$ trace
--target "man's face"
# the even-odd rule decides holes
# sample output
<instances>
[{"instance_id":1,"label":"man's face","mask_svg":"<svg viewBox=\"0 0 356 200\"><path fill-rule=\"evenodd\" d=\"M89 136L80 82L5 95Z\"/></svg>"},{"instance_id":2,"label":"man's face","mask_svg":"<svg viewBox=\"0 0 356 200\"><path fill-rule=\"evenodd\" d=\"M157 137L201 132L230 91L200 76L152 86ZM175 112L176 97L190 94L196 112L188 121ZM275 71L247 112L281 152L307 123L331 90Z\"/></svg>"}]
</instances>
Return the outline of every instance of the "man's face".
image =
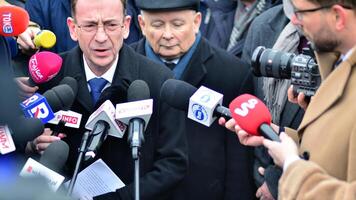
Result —
<instances>
[{"instance_id":1,"label":"man's face","mask_svg":"<svg viewBox=\"0 0 356 200\"><path fill-rule=\"evenodd\" d=\"M129 31L130 17L124 17L123 10L123 6L120 0L78 0L76 7L76 12L74 19L68 18L67 22L72 39L78 42L80 47L83 52L87 62L92 71L102 73L108 70L115 60L117 55L123 44L123 39L127 38Z\"/></svg>"},{"instance_id":2,"label":"man's face","mask_svg":"<svg viewBox=\"0 0 356 200\"><path fill-rule=\"evenodd\" d=\"M330 14L328 8L315 10L310 12L297 12L300 11L320 8L321 6L312 3L306 0L293 0L294 13L295 13L292 17L292 22L301 28L304 36L312 43L313 47L316 51L323 52L332 52L336 50L340 43L339 39L337 37L337 33L334 32L332 28L332 24L330 24Z\"/></svg>"},{"instance_id":3,"label":"man's face","mask_svg":"<svg viewBox=\"0 0 356 200\"><path fill-rule=\"evenodd\" d=\"M142 15L139 16L139 23L142 30L143 34L149 42L155 53L168 60L174 59L180 57L188 51L195 41L196 35L199 31L199 28L201 20L201 14L192 10L182 10L180 11L154 12L143 11Z\"/></svg>"}]
</instances>

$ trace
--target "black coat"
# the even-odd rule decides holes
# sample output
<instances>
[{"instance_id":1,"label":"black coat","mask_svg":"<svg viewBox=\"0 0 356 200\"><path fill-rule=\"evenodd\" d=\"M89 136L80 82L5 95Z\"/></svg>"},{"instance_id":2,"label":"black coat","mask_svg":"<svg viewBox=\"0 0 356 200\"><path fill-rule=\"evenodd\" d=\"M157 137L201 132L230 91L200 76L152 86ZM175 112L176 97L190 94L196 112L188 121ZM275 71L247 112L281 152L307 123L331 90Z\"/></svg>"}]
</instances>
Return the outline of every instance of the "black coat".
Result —
<instances>
[{"instance_id":1,"label":"black coat","mask_svg":"<svg viewBox=\"0 0 356 200\"><path fill-rule=\"evenodd\" d=\"M240 145L235 134L226 130L215 121L209 128L187 118L187 133L189 153L189 161L190 159L188 174L175 192L173 199L186 200L200 199L209 200L234 199L246 199L250 200L254 198L255 190L252 178L252 168L251 149ZM181 79L193 85L198 88L203 85L224 95L224 100L223 105L227 106L236 97L242 93L250 92L253 87L250 72L242 62L233 56L229 55L224 51L211 46L204 38L202 38L187 67L183 73ZM144 38L131 46L139 53L145 55Z\"/></svg>"},{"instance_id":2,"label":"black coat","mask_svg":"<svg viewBox=\"0 0 356 200\"><path fill-rule=\"evenodd\" d=\"M289 23L289 19L284 15L283 5L279 5L270 9L263 13L254 20L251 25L246 38L246 42L243 50L242 59L250 65L253 52L259 46L264 46L267 48L272 48L285 26ZM267 149L263 147L259 147L255 149L256 160L255 158L255 168L254 177L257 185L260 186L266 179L269 189L276 198L277 194L279 174L274 168L274 167L265 171L265 177L260 175L257 169L262 166L266 168L273 163L272 158L268 154ZM297 105L287 101L283 109L280 117L280 121L278 125L297 129L304 115L304 110ZM255 95L262 100L264 99L263 84L262 78L255 77ZM269 39L265 39L267 35Z\"/></svg>"},{"instance_id":3,"label":"black coat","mask_svg":"<svg viewBox=\"0 0 356 200\"><path fill-rule=\"evenodd\" d=\"M141 148L140 165L141 185L141 200L150 199L154 200L161 199L167 199L172 190L175 186L186 174L188 162L187 151L187 144L184 131L184 116L182 112L174 109L166 104L161 102L159 98L160 88L165 80L172 77L172 73L163 66L159 65L136 53L130 48L124 45L120 51L119 55L119 59L113 80L112 86L117 86L123 88L125 92L134 80L140 79L145 81L149 86L151 97L154 101L153 112L145 133L145 142ZM68 132L65 140L70 147L70 154L68 163L72 170L77 158L77 148L79 147L85 124L89 116L94 110L94 106L92 102L88 88L83 64L82 53L79 47L77 47L62 55L63 63L61 71L49 85L56 85L60 79L66 76L74 77L78 82L78 93L71 110L81 113L83 116L80 130ZM99 199L133 199L134 189L133 185L134 167L130 148L127 142L127 133L120 139L109 136L101 147L99 155L126 185L114 193L105 194ZM119 102L113 102L114 105Z\"/></svg>"}]
</instances>

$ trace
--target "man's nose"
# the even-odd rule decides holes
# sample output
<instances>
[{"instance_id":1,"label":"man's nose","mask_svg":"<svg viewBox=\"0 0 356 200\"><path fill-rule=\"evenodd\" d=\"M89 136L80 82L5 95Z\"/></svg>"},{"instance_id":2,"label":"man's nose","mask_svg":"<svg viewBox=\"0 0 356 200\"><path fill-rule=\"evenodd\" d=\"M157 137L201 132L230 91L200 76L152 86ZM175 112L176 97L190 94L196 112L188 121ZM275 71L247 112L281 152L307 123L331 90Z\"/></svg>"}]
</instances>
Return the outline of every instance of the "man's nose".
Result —
<instances>
[{"instance_id":1,"label":"man's nose","mask_svg":"<svg viewBox=\"0 0 356 200\"><path fill-rule=\"evenodd\" d=\"M164 30L163 34L163 38L165 39L169 39L173 38L173 34L172 29L170 26L167 26Z\"/></svg>"},{"instance_id":2,"label":"man's nose","mask_svg":"<svg viewBox=\"0 0 356 200\"><path fill-rule=\"evenodd\" d=\"M106 41L107 37L108 39L108 36L103 25L102 25L98 26L98 27L97 31L95 35L95 39L99 42L103 42Z\"/></svg>"}]
</instances>

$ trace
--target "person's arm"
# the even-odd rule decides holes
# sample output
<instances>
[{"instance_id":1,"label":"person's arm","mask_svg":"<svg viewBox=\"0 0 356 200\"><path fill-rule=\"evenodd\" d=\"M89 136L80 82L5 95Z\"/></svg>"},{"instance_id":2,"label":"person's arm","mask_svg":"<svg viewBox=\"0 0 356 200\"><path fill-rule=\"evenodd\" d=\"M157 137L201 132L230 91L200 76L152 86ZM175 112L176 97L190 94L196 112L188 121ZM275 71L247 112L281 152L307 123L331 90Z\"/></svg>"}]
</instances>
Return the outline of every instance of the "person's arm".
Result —
<instances>
[{"instance_id":1,"label":"person's arm","mask_svg":"<svg viewBox=\"0 0 356 200\"><path fill-rule=\"evenodd\" d=\"M336 200L341 200L354 199L356 191L356 181L342 181L328 174L318 165L313 162L309 161L302 160L298 160L290 165L286 171L283 174L280 180L279 193L281 199L313 199ZM349 169L347 173L352 173L356 171L355 164L355 158L353 161L351 158L349 166L353 169ZM356 149L352 149L354 150L349 153L355 153Z\"/></svg>"},{"instance_id":2,"label":"person's arm","mask_svg":"<svg viewBox=\"0 0 356 200\"><path fill-rule=\"evenodd\" d=\"M282 199L331 199L335 200L346 199L353 199L356 192L356 181L353 174L356 170L356 160L354 159L356 151L356 127L354 127L350 136L350 140L348 145L348 156L346 176L349 180L341 180L329 174L320 166L313 162L297 158L298 154L296 144L293 145L293 140L285 134L281 134L281 144L277 144L276 142L268 141L264 141L264 145L268 148L271 155L279 166L283 166L284 170L280 181L279 192L279 197Z\"/></svg>"}]
</instances>

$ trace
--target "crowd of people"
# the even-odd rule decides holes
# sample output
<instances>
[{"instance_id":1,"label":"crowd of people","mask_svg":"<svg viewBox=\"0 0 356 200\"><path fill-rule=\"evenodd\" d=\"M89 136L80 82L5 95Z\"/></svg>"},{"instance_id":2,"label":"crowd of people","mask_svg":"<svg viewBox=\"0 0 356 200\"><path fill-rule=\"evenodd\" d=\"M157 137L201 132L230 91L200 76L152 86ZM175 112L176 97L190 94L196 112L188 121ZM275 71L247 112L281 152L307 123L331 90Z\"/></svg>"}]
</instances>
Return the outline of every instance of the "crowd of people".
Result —
<instances>
[{"instance_id":1,"label":"crowd of people","mask_svg":"<svg viewBox=\"0 0 356 200\"><path fill-rule=\"evenodd\" d=\"M131 123L121 138L110 135L102 137L94 159L84 161L79 167L80 172L100 158L126 186L89 198L96 199L138 199L149 200L168 199L181 200L200 199L209 200L236 199L240 200L313 199L356 199L356 130L354 98L356 94L352 89L356 77L353 72L356 61L356 0L113 0L42 0L10 1L1 0L0 7L15 6L24 8L28 13L30 21L25 31L15 36L0 35L0 86L5 95L0 98L0 125L10 127L17 151L0 156L0 186L16 181L22 168L29 157L39 160L53 142L63 141L69 146L68 157L59 173L69 181L78 165L83 140L88 130L87 122L93 120L91 115L102 111L101 105L108 99L114 105L131 101L131 85L137 80L143 80L149 88L149 98L153 100L151 116L144 129L142 144L139 151L139 184L135 178L136 168L131 152L132 143L126 142L130 139ZM280 140L276 141L264 135L254 135L242 128L235 118L221 116L208 127L186 117L187 113L166 102L162 95L162 87L168 79L177 79L197 88L204 86L223 95L222 105L227 107L237 97L244 94L251 94L262 100L271 114L269 127ZM68 110L82 115L78 129L46 123L39 133L29 131L37 121L24 118L19 104L36 94L45 94L62 84L68 76L75 81L74 98ZM28 66L37 53L45 50L58 54L61 59L61 68L44 83L34 84ZM296 69L305 76L301 68L311 68L311 64L303 60L293 61L291 56L305 54L305 48L309 48L320 74L321 84L312 96L295 90ZM48 50L38 46L33 39L44 30L52 31L56 37L56 44ZM15 195L17 187L34 188L32 193L41 193L41 183L34 182L6 190L0 189L0 199L7 199L14 195L18 199L32 199ZM267 62L258 66L263 73L256 73L256 49L261 46L274 50L268 58L261 56ZM59 199L71 199L70 195L65 197L67 186L63 184L55 197ZM293 78L281 79L278 73L284 70ZM51 198L47 191L43 191L42 199ZM246 115L254 106L248 105Z\"/></svg>"}]
</instances>

